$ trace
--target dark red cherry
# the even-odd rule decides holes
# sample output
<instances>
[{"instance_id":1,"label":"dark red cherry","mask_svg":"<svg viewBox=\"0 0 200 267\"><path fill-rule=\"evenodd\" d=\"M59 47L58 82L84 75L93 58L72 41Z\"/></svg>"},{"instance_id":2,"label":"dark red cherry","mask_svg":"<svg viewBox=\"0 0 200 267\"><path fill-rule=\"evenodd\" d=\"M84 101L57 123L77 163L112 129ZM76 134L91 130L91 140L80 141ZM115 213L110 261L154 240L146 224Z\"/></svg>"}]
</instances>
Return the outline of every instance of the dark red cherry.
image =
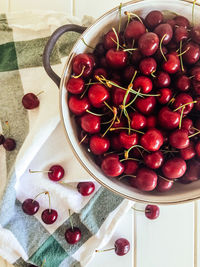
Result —
<instances>
[{"instance_id":1,"label":"dark red cherry","mask_svg":"<svg viewBox=\"0 0 200 267\"><path fill-rule=\"evenodd\" d=\"M98 43L95 48L93 53L94 53L95 56L100 57L104 56L105 52L105 49L103 43Z\"/></svg>"},{"instance_id":2,"label":"dark red cherry","mask_svg":"<svg viewBox=\"0 0 200 267\"><path fill-rule=\"evenodd\" d=\"M198 157L200 157L200 141L198 141L195 146L195 150Z\"/></svg>"},{"instance_id":3,"label":"dark red cherry","mask_svg":"<svg viewBox=\"0 0 200 267\"><path fill-rule=\"evenodd\" d=\"M200 82L200 66L196 66L192 68L190 72L190 73L193 78L193 80Z\"/></svg>"},{"instance_id":4,"label":"dark red cherry","mask_svg":"<svg viewBox=\"0 0 200 267\"><path fill-rule=\"evenodd\" d=\"M128 253L130 249L130 244L128 240L124 238L120 238L116 240L114 245L115 249L115 253L119 256L122 256Z\"/></svg>"},{"instance_id":5,"label":"dark red cherry","mask_svg":"<svg viewBox=\"0 0 200 267\"><path fill-rule=\"evenodd\" d=\"M82 73L81 77L88 77L91 73L93 69L94 65L94 62L91 56L85 53L81 53L83 54L79 54L74 57L72 63L73 73L74 71L75 75L80 75Z\"/></svg>"},{"instance_id":6,"label":"dark red cherry","mask_svg":"<svg viewBox=\"0 0 200 267\"><path fill-rule=\"evenodd\" d=\"M152 115L146 118L146 126L148 129L151 128L155 128L157 124L157 117Z\"/></svg>"},{"instance_id":7,"label":"dark red cherry","mask_svg":"<svg viewBox=\"0 0 200 267\"><path fill-rule=\"evenodd\" d=\"M107 175L111 177L116 177L120 175L124 172L124 166L119 160L119 156L116 154L111 154L107 156L103 159L101 166L101 168L105 175Z\"/></svg>"},{"instance_id":8,"label":"dark red cherry","mask_svg":"<svg viewBox=\"0 0 200 267\"><path fill-rule=\"evenodd\" d=\"M120 69L125 67L127 63L128 57L128 56L127 52L120 50L110 49L106 54L106 60L109 66L114 69Z\"/></svg>"},{"instance_id":9,"label":"dark red cherry","mask_svg":"<svg viewBox=\"0 0 200 267\"><path fill-rule=\"evenodd\" d=\"M193 100L197 101L194 106L195 106L195 109L200 112L200 96L198 97L197 97Z\"/></svg>"},{"instance_id":10,"label":"dark red cherry","mask_svg":"<svg viewBox=\"0 0 200 267\"><path fill-rule=\"evenodd\" d=\"M137 98L137 100L135 102L136 107L138 111L145 115L147 115L151 114L154 110L156 106L156 98L153 96L148 96L150 97L142 98Z\"/></svg>"},{"instance_id":11,"label":"dark red cherry","mask_svg":"<svg viewBox=\"0 0 200 267\"><path fill-rule=\"evenodd\" d=\"M106 78L108 77L107 71L103 68L98 68L94 70L93 76L94 80L98 81L96 77L97 76L102 76Z\"/></svg>"},{"instance_id":12,"label":"dark red cherry","mask_svg":"<svg viewBox=\"0 0 200 267\"><path fill-rule=\"evenodd\" d=\"M171 40L173 35L173 31L171 25L170 25L166 23L162 24L161 24L157 26L154 30L154 34L155 32L158 36L160 40L164 37L163 42L162 41L163 45L164 45L168 44ZM165 38L164 36L165 34Z\"/></svg>"},{"instance_id":13,"label":"dark red cherry","mask_svg":"<svg viewBox=\"0 0 200 267\"><path fill-rule=\"evenodd\" d=\"M87 133L83 130L82 129L79 133L79 137L78 135L80 143L83 144L88 145L89 143L89 137Z\"/></svg>"},{"instance_id":14,"label":"dark red cherry","mask_svg":"<svg viewBox=\"0 0 200 267\"><path fill-rule=\"evenodd\" d=\"M132 114L131 119L131 128L138 130L145 128L147 123L147 120L145 116L139 113L136 112Z\"/></svg>"},{"instance_id":15,"label":"dark red cherry","mask_svg":"<svg viewBox=\"0 0 200 267\"><path fill-rule=\"evenodd\" d=\"M10 138L6 138L3 143L3 148L4 146L5 150L10 151L14 150L16 147L16 143L14 139Z\"/></svg>"},{"instance_id":16,"label":"dark red cherry","mask_svg":"<svg viewBox=\"0 0 200 267\"><path fill-rule=\"evenodd\" d=\"M178 57L176 55L172 54L167 54L166 57L167 61L164 61L162 65L163 70L167 72L168 73L173 74L177 72L179 70L180 66L180 61Z\"/></svg>"},{"instance_id":17,"label":"dark red cherry","mask_svg":"<svg viewBox=\"0 0 200 267\"><path fill-rule=\"evenodd\" d=\"M116 45L117 41L117 40L115 32L112 30L111 30L105 34L103 40L103 44L105 48L106 49L108 50L112 48L116 48L117 44ZM117 34L118 36L118 33ZM118 37L119 39L119 36Z\"/></svg>"},{"instance_id":18,"label":"dark red cherry","mask_svg":"<svg viewBox=\"0 0 200 267\"><path fill-rule=\"evenodd\" d=\"M188 28L190 24L188 19L186 17L178 15L178 17L177 15L174 19L175 23L175 25L180 26L184 26L182 27Z\"/></svg>"},{"instance_id":19,"label":"dark red cherry","mask_svg":"<svg viewBox=\"0 0 200 267\"><path fill-rule=\"evenodd\" d=\"M159 177L157 183L156 191L157 190L159 192L165 192L169 190L170 190L173 185L173 180L169 181L171 180L166 180L162 178Z\"/></svg>"},{"instance_id":20,"label":"dark red cherry","mask_svg":"<svg viewBox=\"0 0 200 267\"><path fill-rule=\"evenodd\" d=\"M100 60L100 64L99 62L100 67L105 68L105 69L109 67L107 61L106 62L106 57L101 57Z\"/></svg>"},{"instance_id":21,"label":"dark red cherry","mask_svg":"<svg viewBox=\"0 0 200 267\"><path fill-rule=\"evenodd\" d=\"M58 181L63 178L63 177L65 173L65 172L62 166L58 165L54 165L50 167L48 174L49 179L53 181Z\"/></svg>"},{"instance_id":22,"label":"dark red cherry","mask_svg":"<svg viewBox=\"0 0 200 267\"><path fill-rule=\"evenodd\" d=\"M73 95L72 94L69 98L69 103L68 101L69 108L71 111L73 113L77 115L81 115L85 113L87 109L89 109L91 105L90 104L88 97L86 97L86 96L81 99L77 96Z\"/></svg>"},{"instance_id":23,"label":"dark red cherry","mask_svg":"<svg viewBox=\"0 0 200 267\"><path fill-rule=\"evenodd\" d=\"M74 77L70 78L66 84L66 88L70 93L75 94L81 94L84 90L84 84L85 84L83 79L81 78L72 78Z\"/></svg>"},{"instance_id":24,"label":"dark red cherry","mask_svg":"<svg viewBox=\"0 0 200 267\"><path fill-rule=\"evenodd\" d=\"M102 103L110 98L109 93L107 89L104 85L100 84L93 84L89 89L88 93L88 97L90 102L94 107L99 108L104 106L104 103Z\"/></svg>"},{"instance_id":25,"label":"dark red cherry","mask_svg":"<svg viewBox=\"0 0 200 267\"><path fill-rule=\"evenodd\" d=\"M151 129L147 130L147 132L141 137L140 142L143 147L149 151L155 151L159 150L163 143L163 137L161 132L155 128L156 129Z\"/></svg>"},{"instance_id":26,"label":"dark red cherry","mask_svg":"<svg viewBox=\"0 0 200 267\"><path fill-rule=\"evenodd\" d=\"M200 50L199 45L193 42L189 42L183 45L183 51L187 51L186 50L188 51L183 54L183 59L185 63L190 64L194 64L199 60L200 56Z\"/></svg>"},{"instance_id":27,"label":"dark red cherry","mask_svg":"<svg viewBox=\"0 0 200 267\"><path fill-rule=\"evenodd\" d=\"M168 107L165 107L161 108L158 114L158 120L160 125L165 129L174 129L178 127L180 120L180 114L177 112L175 112L171 111Z\"/></svg>"},{"instance_id":28,"label":"dark red cherry","mask_svg":"<svg viewBox=\"0 0 200 267\"><path fill-rule=\"evenodd\" d=\"M194 143L191 141L189 144L189 146L185 148L180 150L180 154L181 158L185 159L183 160L188 160L194 157L196 153L195 150Z\"/></svg>"},{"instance_id":29,"label":"dark red cherry","mask_svg":"<svg viewBox=\"0 0 200 267\"><path fill-rule=\"evenodd\" d=\"M159 207L156 205L147 205L145 208L145 216L149 219L154 220L152 219L157 219L159 217L160 211Z\"/></svg>"},{"instance_id":30,"label":"dark red cherry","mask_svg":"<svg viewBox=\"0 0 200 267\"><path fill-rule=\"evenodd\" d=\"M155 60L156 58L157 63L161 63L159 62L163 61L163 56L160 49L157 49L156 53L154 55ZM165 56L168 52L167 48L164 46L162 46L162 51Z\"/></svg>"},{"instance_id":31,"label":"dark red cherry","mask_svg":"<svg viewBox=\"0 0 200 267\"><path fill-rule=\"evenodd\" d=\"M154 58L152 57L148 57L150 58L145 58L141 60L139 66L141 73L145 75L149 75L154 72L156 71L157 65L157 64Z\"/></svg>"},{"instance_id":32,"label":"dark red cherry","mask_svg":"<svg viewBox=\"0 0 200 267\"><path fill-rule=\"evenodd\" d=\"M180 27L175 27L174 32L174 39L176 43L178 43L182 40L184 40L188 38L188 33L187 29L183 26L178 26Z\"/></svg>"},{"instance_id":33,"label":"dark red cherry","mask_svg":"<svg viewBox=\"0 0 200 267\"><path fill-rule=\"evenodd\" d=\"M117 88L113 90L112 101L113 99L113 104L116 106L122 105L123 103L126 92L125 90L118 88ZM130 100L131 96L130 92L127 96L126 100L126 104L128 104Z\"/></svg>"},{"instance_id":34,"label":"dark red cherry","mask_svg":"<svg viewBox=\"0 0 200 267\"><path fill-rule=\"evenodd\" d=\"M135 72L135 68L132 66L128 66L124 69L123 76L126 83L130 83L131 80Z\"/></svg>"},{"instance_id":35,"label":"dark red cherry","mask_svg":"<svg viewBox=\"0 0 200 267\"><path fill-rule=\"evenodd\" d=\"M65 237L66 241L70 244L75 244L80 241L81 237L81 232L79 228L78 227L74 227L72 228L68 228L65 233Z\"/></svg>"},{"instance_id":36,"label":"dark red cherry","mask_svg":"<svg viewBox=\"0 0 200 267\"><path fill-rule=\"evenodd\" d=\"M95 184L92 182L79 182L77 185L77 189L80 194L84 196L88 196L92 194L94 192L95 188Z\"/></svg>"},{"instance_id":37,"label":"dark red cherry","mask_svg":"<svg viewBox=\"0 0 200 267\"><path fill-rule=\"evenodd\" d=\"M125 36L127 40L138 40L146 31L146 29L143 23L142 23L137 20L134 20L130 22L127 26L125 30Z\"/></svg>"},{"instance_id":38,"label":"dark red cherry","mask_svg":"<svg viewBox=\"0 0 200 267\"><path fill-rule=\"evenodd\" d=\"M177 77L176 81L176 85L177 89L179 89L181 91L185 91L189 90L191 82L189 78L190 77L188 77L185 75L181 75Z\"/></svg>"},{"instance_id":39,"label":"dark red cherry","mask_svg":"<svg viewBox=\"0 0 200 267\"><path fill-rule=\"evenodd\" d=\"M38 97L33 93L28 93L24 95L22 99L22 103L25 109L34 109L38 107L40 103Z\"/></svg>"},{"instance_id":40,"label":"dark red cherry","mask_svg":"<svg viewBox=\"0 0 200 267\"><path fill-rule=\"evenodd\" d=\"M119 135L117 134L113 134L110 138L110 145L113 150L118 151L119 151L123 148L122 145L119 140Z\"/></svg>"},{"instance_id":41,"label":"dark red cherry","mask_svg":"<svg viewBox=\"0 0 200 267\"><path fill-rule=\"evenodd\" d=\"M84 131L90 133L90 134L94 134L100 132L100 117L92 114L86 114L81 117L81 126Z\"/></svg>"},{"instance_id":42,"label":"dark red cherry","mask_svg":"<svg viewBox=\"0 0 200 267\"><path fill-rule=\"evenodd\" d=\"M163 21L163 16L162 12L161 12L158 10L154 10L150 12L149 12L145 19L145 23L148 28L152 30Z\"/></svg>"},{"instance_id":43,"label":"dark red cherry","mask_svg":"<svg viewBox=\"0 0 200 267\"><path fill-rule=\"evenodd\" d=\"M57 220L58 214L56 210L52 209L47 209L43 211L41 215L42 221L46 224L52 224Z\"/></svg>"},{"instance_id":44,"label":"dark red cherry","mask_svg":"<svg viewBox=\"0 0 200 267\"><path fill-rule=\"evenodd\" d=\"M137 49L138 50L134 50L132 53L132 57L131 58L133 65L138 65L141 60L143 57L143 56L139 50Z\"/></svg>"},{"instance_id":45,"label":"dark red cherry","mask_svg":"<svg viewBox=\"0 0 200 267\"><path fill-rule=\"evenodd\" d=\"M183 149L189 146L189 144L188 131L184 129L178 129L174 131L170 134L169 139L169 141L170 145L174 147L175 148L179 149Z\"/></svg>"},{"instance_id":46,"label":"dark red cherry","mask_svg":"<svg viewBox=\"0 0 200 267\"><path fill-rule=\"evenodd\" d=\"M0 136L0 144L1 146L4 142L5 140L5 138L1 133Z\"/></svg>"},{"instance_id":47,"label":"dark red cherry","mask_svg":"<svg viewBox=\"0 0 200 267\"><path fill-rule=\"evenodd\" d=\"M157 97L158 102L161 104L163 104L163 105L168 103L172 97L172 90L168 88L163 88L158 90L158 94L159 94L161 95Z\"/></svg>"},{"instance_id":48,"label":"dark red cherry","mask_svg":"<svg viewBox=\"0 0 200 267\"><path fill-rule=\"evenodd\" d=\"M154 54L158 48L159 44L159 40L158 35L152 32L148 32L146 33L145 33L139 38L138 43L138 47L141 53L145 56L150 56Z\"/></svg>"},{"instance_id":49,"label":"dark red cherry","mask_svg":"<svg viewBox=\"0 0 200 267\"><path fill-rule=\"evenodd\" d=\"M192 40L198 44L200 44L200 25L195 25L195 26L191 28L190 37L191 35Z\"/></svg>"},{"instance_id":50,"label":"dark red cherry","mask_svg":"<svg viewBox=\"0 0 200 267\"><path fill-rule=\"evenodd\" d=\"M185 161L181 158L177 157L174 157L166 161L165 162L162 168L162 171L165 177L172 179L174 179L179 178L185 174L187 166L186 165Z\"/></svg>"},{"instance_id":51,"label":"dark red cherry","mask_svg":"<svg viewBox=\"0 0 200 267\"><path fill-rule=\"evenodd\" d=\"M176 96L173 106L175 110L176 109L181 106L185 104L187 104L184 108L183 113L185 115L189 113L192 109L194 105L192 97L188 94L184 93L180 93L180 94ZM181 113L182 108L180 108L180 109L176 111L180 113ZM188 104L189 102L191 104Z\"/></svg>"},{"instance_id":52,"label":"dark red cherry","mask_svg":"<svg viewBox=\"0 0 200 267\"><path fill-rule=\"evenodd\" d=\"M139 166L138 162L133 160L128 160L124 161L124 173L128 175L128 174L132 174L132 175L136 174L137 171Z\"/></svg>"},{"instance_id":53,"label":"dark red cherry","mask_svg":"<svg viewBox=\"0 0 200 267\"><path fill-rule=\"evenodd\" d=\"M107 137L103 137L99 135L93 135L90 139L90 143L89 145L91 150L93 154L98 155L100 155L104 153L108 150L110 146L110 142L108 138Z\"/></svg>"},{"instance_id":54,"label":"dark red cherry","mask_svg":"<svg viewBox=\"0 0 200 267\"><path fill-rule=\"evenodd\" d=\"M142 93L146 93L145 94L149 93L152 89L153 85L151 79L147 77L143 76L140 76L136 78L133 83L133 89L138 91L140 89Z\"/></svg>"},{"instance_id":55,"label":"dark red cherry","mask_svg":"<svg viewBox=\"0 0 200 267\"><path fill-rule=\"evenodd\" d=\"M196 95L200 95L200 82L195 80L192 80L192 84L194 92Z\"/></svg>"},{"instance_id":56,"label":"dark red cherry","mask_svg":"<svg viewBox=\"0 0 200 267\"><path fill-rule=\"evenodd\" d=\"M128 149L133 146L137 144L138 144L138 134L136 133L131 133L130 136L127 132L123 131L121 133L120 131L119 140L120 142L125 149Z\"/></svg>"},{"instance_id":57,"label":"dark red cherry","mask_svg":"<svg viewBox=\"0 0 200 267\"><path fill-rule=\"evenodd\" d=\"M193 124L192 120L186 117L187 118L183 118L181 125L181 129L185 129L189 132L190 131L192 126L193 126Z\"/></svg>"},{"instance_id":58,"label":"dark red cherry","mask_svg":"<svg viewBox=\"0 0 200 267\"><path fill-rule=\"evenodd\" d=\"M28 198L30 199L26 199L22 204L22 208L23 212L29 215L34 215L39 209L39 204L36 200L32 199Z\"/></svg>"},{"instance_id":59,"label":"dark red cherry","mask_svg":"<svg viewBox=\"0 0 200 267\"><path fill-rule=\"evenodd\" d=\"M144 157L144 162L146 166L152 169L156 169L160 168L163 163L164 159L163 155L161 151L157 151L150 154L148 152Z\"/></svg>"},{"instance_id":60,"label":"dark red cherry","mask_svg":"<svg viewBox=\"0 0 200 267\"><path fill-rule=\"evenodd\" d=\"M200 171L200 166L199 162L194 159L193 159L189 161L188 164L187 170L183 177L181 177L179 181L182 183L187 184L195 181L199 179Z\"/></svg>"},{"instance_id":61,"label":"dark red cherry","mask_svg":"<svg viewBox=\"0 0 200 267\"><path fill-rule=\"evenodd\" d=\"M164 88L169 86L171 82L171 79L168 73L161 71L156 74L156 78L154 79L154 83L156 87L160 88Z\"/></svg>"},{"instance_id":62,"label":"dark red cherry","mask_svg":"<svg viewBox=\"0 0 200 267\"><path fill-rule=\"evenodd\" d=\"M136 178L133 179L136 179L136 184L137 188L143 191L150 191L154 190L157 184L157 174L153 171L147 168L140 168L137 173Z\"/></svg>"}]
</instances>

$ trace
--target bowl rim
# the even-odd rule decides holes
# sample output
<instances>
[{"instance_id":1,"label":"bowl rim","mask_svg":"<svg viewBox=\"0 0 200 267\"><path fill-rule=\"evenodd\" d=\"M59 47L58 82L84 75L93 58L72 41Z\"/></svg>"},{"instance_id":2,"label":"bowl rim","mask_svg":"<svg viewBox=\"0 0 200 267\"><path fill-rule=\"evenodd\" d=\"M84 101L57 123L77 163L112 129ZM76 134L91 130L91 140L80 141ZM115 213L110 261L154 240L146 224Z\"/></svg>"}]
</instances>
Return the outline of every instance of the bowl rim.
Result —
<instances>
[{"instance_id":1,"label":"bowl rim","mask_svg":"<svg viewBox=\"0 0 200 267\"><path fill-rule=\"evenodd\" d=\"M127 195L116 190L110 186L106 184L93 173L92 173L88 167L84 164L79 155L74 148L67 131L66 126L64 120L62 102L62 88L64 88L65 78L65 72L69 63L74 55L75 54L73 51L77 44L80 40L82 38L89 32L92 27L98 23L105 17L109 14L115 11L119 8L119 5L118 5L105 13L95 20L79 37L73 46L64 65L62 72L60 85L59 88L59 109L62 127L64 128L64 132L67 140L73 152L73 153L80 164L86 171L88 173L101 185L112 192L120 196L125 199L140 203L147 204L170 205L174 205L186 203L194 201L200 199L200 195L196 197L195 196L193 197L181 200L171 201L163 201L165 202L153 201L143 200L133 197ZM128 5L136 3L141 2L148 2L145 0L132 0L125 3L123 3L123 7L130 6ZM193 0L178 0L179 2L183 2L193 4ZM197 3L194 4L200 6L200 3L195 2Z\"/></svg>"}]
</instances>

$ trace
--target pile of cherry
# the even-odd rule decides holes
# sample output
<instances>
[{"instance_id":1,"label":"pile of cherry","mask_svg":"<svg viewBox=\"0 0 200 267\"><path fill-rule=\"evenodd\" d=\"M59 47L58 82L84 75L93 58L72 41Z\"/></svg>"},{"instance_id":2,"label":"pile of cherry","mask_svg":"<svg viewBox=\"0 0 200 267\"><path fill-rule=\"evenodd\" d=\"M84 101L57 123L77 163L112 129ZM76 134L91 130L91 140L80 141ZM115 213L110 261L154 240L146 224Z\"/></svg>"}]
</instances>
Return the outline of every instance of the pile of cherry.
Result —
<instances>
[{"instance_id":1,"label":"pile of cherry","mask_svg":"<svg viewBox=\"0 0 200 267\"><path fill-rule=\"evenodd\" d=\"M66 82L66 88L69 92L68 101L69 108L75 116L80 142L85 145L97 164L101 167L103 173L109 177L123 178L132 186L144 191L151 191L155 189L161 192L169 190L176 180L186 184L196 180L200 177L200 59L200 26L192 26L186 17L177 15L172 19L165 19L160 11L153 10L143 19L133 13L125 12L128 18L126 25L122 30L120 21L118 29L113 28L108 31L94 49L92 53L82 53L75 56L72 62L72 75Z\"/></svg>"}]
</instances>

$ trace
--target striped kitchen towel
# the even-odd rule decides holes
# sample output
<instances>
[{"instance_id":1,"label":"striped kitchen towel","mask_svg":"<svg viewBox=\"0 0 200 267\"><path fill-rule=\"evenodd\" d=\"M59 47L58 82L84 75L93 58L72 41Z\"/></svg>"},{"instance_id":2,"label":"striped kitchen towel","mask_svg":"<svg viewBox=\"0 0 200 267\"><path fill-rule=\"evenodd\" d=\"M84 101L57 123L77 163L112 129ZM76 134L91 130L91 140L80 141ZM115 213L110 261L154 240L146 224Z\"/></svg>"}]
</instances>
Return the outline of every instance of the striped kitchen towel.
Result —
<instances>
[{"instance_id":1,"label":"striped kitchen towel","mask_svg":"<svg viewBox=\"0 0 200 267\"><path fill-rule=\"evenodd\" d=\"M85 266L94 254L95 249L106 244L113 232L120 218L130 207L132 203L116 195L96 184L96 189L92 196L83 198L77 191L76 186L78 181L87 181L92 179L79 164L62 134L62 128L59 124L58 89L46 74L42 65L42 56L45 45L49 37L56 28L67 23L81 24L80 20L65 15L51 12L41 13L28 12L21 14L0 14L0 116L1 120L0 131L7 137L11 137L16 140L17 146L15 150L8 152L0 145L0 173L1 177L0 198L0 256L16 266L28 266L32 264L40 266L45 259L45 267ZM58 212L58 219L53 225L45 225L41 220L41 211L46 207L48 203L44 195L39 197L40 211L33 216L24 214L21 207L22 202L27 198L32 198L43 190L48 190L52 198L52 205ZM79 35L71 32L62 36L58 42L51 56L51 63L55 71L60 74L69 52ZM27 169L35 158L38 163L38 168L44 169L54 163L62 163L66 171L63 181L68 184L59 184L49 180L44 174L30 174ZM70 245L65 241L64 234L70 223L70 219L80 228L82 235L81 241L74 245ZM41 91L45 92L39 96L41 105L36 109L28 111L23 108L21 100L25 93L32 92L36 94ZM85 23L91 23L91 19L86 18ZM72 211L70 217L68 213L69 207Z\"/></svg>"}]
</instances>

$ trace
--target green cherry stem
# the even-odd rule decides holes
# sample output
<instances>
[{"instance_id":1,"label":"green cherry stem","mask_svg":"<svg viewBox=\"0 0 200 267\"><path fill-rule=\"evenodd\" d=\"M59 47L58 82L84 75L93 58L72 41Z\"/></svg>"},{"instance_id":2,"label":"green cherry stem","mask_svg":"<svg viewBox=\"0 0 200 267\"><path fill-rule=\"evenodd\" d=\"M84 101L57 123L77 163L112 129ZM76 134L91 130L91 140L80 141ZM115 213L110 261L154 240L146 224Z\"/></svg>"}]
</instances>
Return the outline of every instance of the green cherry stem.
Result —
<instances>
[{"instance_id":1,"label":"green cherry stem","mask_svg":"<svg viewBox=\"0 0 200 267\"><path fill-rule=\"evenodd\" d=\"M86 139L88 135L87 134L80 140L79 145Z\"/></svg>"},{"instance_id":2,"label":"green cherry stem","mask_svg":"<svg viewBox=\"0 0 200 267\"><path fill-rule=\"evenodd\" d=\"M199 131L187 137L190 138L191 138L199 134L200 134L200 131Z\"/></svg>"},{"instance_id":3,"label":"green cherry stem","mask_svg":"<svg viewBox=\"0 0 200 267\"><path fill-rule=\"evenodd\" d=\"M49 191L44 191L40 193L35 196L32 202L34 202L36 198L42 194L47 194L48 192Z\"/></svg>"},{"instance_id":4,"label":"green cherry stem","mask_svg":"<svg viewBox=\"0 0 200 267\"><path fill-rule=\"evenodd\" d=\"M164 180L170 182L174 182L174 180L170 180L160 175L157 176Z\"/></svg>"},{"instance_id":5,"label":"green cherry stem","mask_svg":"<svg viewBox=\"0 0 200 267\"><path fill-rule=\"evenodd\" d=\"M110 131L121 130L129 130L129 128L127 127L118 127L116 128L110 128ZM130 128L130 130L136 132L140 134L144 134L144 132L136 130L132 128Z\"/></svg>"},{"instance_id":6,"label":"green cherry stem","mask_svg":"<svg viewBox=\"0 0 200 267\"><path fill-rule=\"evenodd\" d=\"M113 111L114 115L112 121L110 125L107 129L102 136L103 138L106 134L111 128L115 121L117 117L117 108L113 107Z\"/></svg>"},{"instance_id":7,"label":"green cherry stem","mask_svg":"<svg viewBox=\"0 0 200 267\"><path fill-rule=\"evenodd\" d=\"M81 100L85 94L88 90L90 85L92 84L91 81L93 79L90 79L88 84L84 84L86 85L86 87L84 91L80 97Z\"/></svg>"},{"instance_id":8,"label":"green cherry stem","mask_svg":"<svg viewBox=\"0 0 200 267\"><path fill-rule=\"evenodd\" d=\"M167 61L167 60L164 54L162 49L162 45L163 41L167 34L164 34L162 38L161 39L159 47L160 47L160 51L165 61Z\"/></svg>"},{"instance_id":9,"label":"green cherry stem","mask_svg":"<svg viewBox=\"0 0 200 267\"><path fill-rule=\"evenodd\" d=\"M84 38L81 38L82 41L86 46L87 47L94 50L94 47L93 47L89 45L85 42Z\"/></svg>"},{"instance_id":10,"label":"green cherry stem","mask_svg":"<svg viewBox=\"0 0 200 267\"><path fill-rule=\"evenodd\" d=\"M175 112L180 109L190 104L197 103L197 101L191 101L193 102L189 102L185 104L184 104L173 110L173 112Z\"/></svg>"},{"instance_id":11,"label":"green cherry stem","mask_svg":"<svg viewBox=\"0 0 200 267\"><path fill-rule=\"evenodd\" d=\"M128 158L126 159L121 159L120 162L122 162L128 160L136 161L141 162L141 160L134 158Z\"/></svg>"},{"instance_id":12,"label":"green cherry stem","mask_svg":"<svg viewBox=\"0 0 200 267\"><path fill-rule=\"evenodd\" d=\"M118 31L120 34L121 28L121 24L122 16L121 11L122 13L122 5L124 4L120 3L118 11L119 11L119 20Z\"/></svg>"},{"instance_id":13,"label":"green cherry stem","mask_svg":"<svg viewBox=\"0 0 200 267\"><path fill-rule=\"evenodd\" d=\"M114 250L116 248L108 248L110 249L99 250L95 250L95 252L99 253L100 252L104 252Z\"/></svg>"},{"instance_id":14,"label":"green cherry stem","mask_svg":"<svg viewBox=\"0 0 200 267\"><path fill-rule=\"evenodd\" d=\"M117 47L116 49L118 52L119 48L119 38L117 33L114 27L112 27L112 29L116 37L117 43Z\"/></svg>"},{"instance_id":15,"label":"green cherry stem","mask_svg":"<svg viewBox=\"0 0 200 267\"><path fill-rule=\"evenodd\" d=\"M140 17L136 14L131 12L125 11L124 14L131 17L131 16L136 17L143 25L143 22Z\"/></svg>"},{"instance_id":16,"label":"green cherry stem","mask_svg":"<svg viewBox=\"0 0 200 267\"><path fill-rule=\"evenodd\" d=\"M194 15L195 5L197 0L195 0L193 1L192 10L192 24L194 27Z\"/></svg>"},{"instance_id":17,"label":"green cherry stem","mask_svg":"<svg viewBox=\"0 0 200 267\"><path fill-rule=\"evenodd\" d=\"M129 148L129 149L124 152L124 158L127 159L130 151L134 148L140 148L144 150L149 153L150 152L143 147L139 145L133 145L133 146Z\"/></svg>"},{"instance_id":18,"label":"green cherry stem","mask_svg":"<svg viewBox=\"0 0 200 267\"><path fill-rule=\"evenodd\" d=\"M105 114L98 114L93 112L89 110L86 110L86 112L96 116L101 116L99 117L106 115L107 115L107 113Z\"/></svg>"},{"instance_id":19,"label":"green cherry stem","mask_svg":"<svg viewBox=\"0 0 200 267\"><path fill-rule=\"evenodd\" d=\"M179 129L181 129L183 116L185 107L184 106L181 110L181 112L179 124Z\"/></svg>"},{"instance_id":20,"label":"green cherry stem","mask_svg":"<svg viewBox=\"0 0 200 267\"><path fill-rule=\"evenodd\" d=\"M137 177L135 175L127 174L126 175L120 176L118 179L119 181L126 177L130 177L135 178Z\"/></svg>"},{"instance_id":21,"label":"green cherry stem","mask_svg":"<svg viewBox=\"0 0 200 267\"><path fill-rule=\"evenodd\" d=\"M80 74L76 76L72 75L71 77L76 78L74 79L81 77L84 72L86 66L83 66Z\"/></svg>"}]
</instances>

